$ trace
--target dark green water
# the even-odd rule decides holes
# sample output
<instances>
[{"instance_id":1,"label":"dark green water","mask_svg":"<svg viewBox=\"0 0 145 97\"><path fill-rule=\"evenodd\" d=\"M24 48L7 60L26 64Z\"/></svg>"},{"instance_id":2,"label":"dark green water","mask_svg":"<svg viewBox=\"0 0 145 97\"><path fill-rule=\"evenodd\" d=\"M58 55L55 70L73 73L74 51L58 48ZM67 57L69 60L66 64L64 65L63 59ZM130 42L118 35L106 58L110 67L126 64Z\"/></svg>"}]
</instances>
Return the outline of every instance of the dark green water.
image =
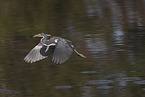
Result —
<instances>
[{"instance_id":1,"label":"dark green water","mask_svg":"<svg viewBox=\"0 0 145 97\"><path fill-rule=\"evenodd\" d=\"M145 0L14 0L12 1L8 0L0 0L0 71L0 97L145 97ZM38 62L28 64L23 61L24 58L31 49L39 42L40 38L33 38L32 36L41 32L43 32L70 40L75 43L77 50L88 57L85 59L78 57L74 52L68 61L60 65L54 64L51 60L51 56Z\"/></svg>"}]
</instances>

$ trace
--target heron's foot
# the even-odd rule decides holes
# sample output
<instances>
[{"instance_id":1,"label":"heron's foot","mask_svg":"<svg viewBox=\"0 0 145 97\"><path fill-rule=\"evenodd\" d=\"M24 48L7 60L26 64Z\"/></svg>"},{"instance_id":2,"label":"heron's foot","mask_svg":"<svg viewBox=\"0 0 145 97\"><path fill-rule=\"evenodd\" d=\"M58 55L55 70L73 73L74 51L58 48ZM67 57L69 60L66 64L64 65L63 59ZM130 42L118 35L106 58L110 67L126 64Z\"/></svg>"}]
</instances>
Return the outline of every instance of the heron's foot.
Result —
<instances>
[{"instance_id":1,"label":"heron's foot","mask_svg":"<svg viewBox=\"0 0 145 97\"><path fill-rule=\"evenodd\" d=\"M86 58L87 57L82 54L79 54L82 58Z\"/></svg>"}]
</instances>

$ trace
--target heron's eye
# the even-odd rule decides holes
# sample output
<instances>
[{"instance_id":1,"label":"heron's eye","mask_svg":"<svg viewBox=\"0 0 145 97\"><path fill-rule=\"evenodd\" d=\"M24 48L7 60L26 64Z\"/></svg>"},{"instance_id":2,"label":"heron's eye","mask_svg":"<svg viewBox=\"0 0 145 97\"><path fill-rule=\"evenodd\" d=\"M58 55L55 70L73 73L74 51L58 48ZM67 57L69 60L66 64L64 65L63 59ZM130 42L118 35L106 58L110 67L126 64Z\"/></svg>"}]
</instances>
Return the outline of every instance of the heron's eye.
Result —
<instances>
[{"instance_id":1,"label":"heron's eye","mask_svg":"<svg viewBox=\"0 0 145 97\"><path fill-rule=\"evenodd\" d=\"M42 34L39 34L39 36L42 36Z\"/></svg>"}]
</instances>

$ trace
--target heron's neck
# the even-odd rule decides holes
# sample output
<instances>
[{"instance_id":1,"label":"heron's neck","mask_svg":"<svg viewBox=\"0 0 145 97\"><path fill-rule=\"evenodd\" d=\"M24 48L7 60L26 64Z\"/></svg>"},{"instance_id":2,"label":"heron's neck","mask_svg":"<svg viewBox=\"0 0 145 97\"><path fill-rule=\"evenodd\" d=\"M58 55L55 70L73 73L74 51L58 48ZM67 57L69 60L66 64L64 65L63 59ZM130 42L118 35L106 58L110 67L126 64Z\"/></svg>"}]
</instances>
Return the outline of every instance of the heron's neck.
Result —
<instances>
[{"instance_id":1,"label":"heron's neck","mask_svg":"<svg viewBox=\"0 0 145 97\"><path fill-rule=\"evenodd\" d=\"M47 37L43 37L41 40L42 43L45 44L47 40Z\"/></svg>"}]
</instances>

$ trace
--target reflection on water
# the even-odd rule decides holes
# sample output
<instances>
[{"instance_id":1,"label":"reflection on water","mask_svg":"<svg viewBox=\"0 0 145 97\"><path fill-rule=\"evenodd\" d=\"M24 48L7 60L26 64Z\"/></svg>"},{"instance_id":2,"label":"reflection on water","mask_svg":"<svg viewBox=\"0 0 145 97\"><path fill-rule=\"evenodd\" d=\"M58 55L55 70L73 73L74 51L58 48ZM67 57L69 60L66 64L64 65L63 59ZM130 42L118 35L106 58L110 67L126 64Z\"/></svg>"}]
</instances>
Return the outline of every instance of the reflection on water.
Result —
<instances>
[{"instance_id":1,"label":"reflection on water","mask_svg":"<svg viewBox=\"0 0 145 97\"><path fill-rule=\"evenodd\" d=\"M28 1L26 0L21 2L17 1L1 0L0 13L1 11L0 18L1 18L0 25L0 70L0 97L64 97L64 95L67 97L121 97L119 96L128 97L144 97L145 95L145 60L145 0L116 0L118 1L110 0L64 0L58 1L45 0L37 1L32 0ZM87 56L87 59L80 59L77 55L73 54L68 61L61 65L57 65L52 62L50 57L35 63L29 64L25 63L23 59L26 55L40 40L36 38L32 38L33 34L37 34L40 32L44 32L64 38L73 41L77 50Z\"/></svg>"},{"instance_id":2,"label":"reflection on water","mask_svg":"<svg viewBox=\"0 0 145 97\"><path fill-rule=\"evenodd\" d=\"M11 95L11 97L15 96L19 96L20 97L22 95L18 92L13 90L1 89L0 90L0 95L3 97L10 97Z\"/></svg>"},{"instance_id":3,"label":"reflection on water","mask_svg":"<svg viewBox=\"0 0 145 97\"><path fill-rule=\"evenodd\" d=\"M96 34L92 34L90 35L85 36L88 37L84 40L86 40L87 45L86 45L88 49L88 52L89 50L91 54L92 53L94 59L96 60L95 57L97 58L98 57L99 59L100 55L98 56L99 53L104 52L105 52L107 48L106 47L106 42L105 44L106 41L104 39L104 35Z\"/></svg>"},{"instance_id":4,"label":"reflection on water","mask_svg":"<svg viewBox=\"0 0 145 97\"><path fill-rule=\"evenodd\" d=\"M71 86L55 86L56 89L61 89L72 88Z\"/></svg>"}]
</instances>

